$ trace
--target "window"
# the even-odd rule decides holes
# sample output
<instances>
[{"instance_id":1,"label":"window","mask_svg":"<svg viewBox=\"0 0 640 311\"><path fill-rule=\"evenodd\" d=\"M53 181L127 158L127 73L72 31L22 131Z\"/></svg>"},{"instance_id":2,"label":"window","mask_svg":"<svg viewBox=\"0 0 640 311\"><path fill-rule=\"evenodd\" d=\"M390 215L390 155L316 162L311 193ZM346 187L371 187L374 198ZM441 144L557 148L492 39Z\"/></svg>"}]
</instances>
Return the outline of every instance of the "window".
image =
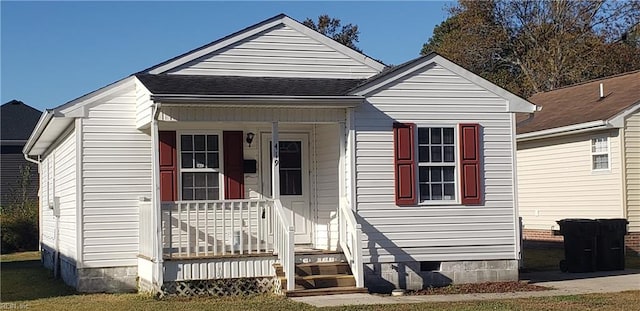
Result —
<instances>
[{"instance_id":1,"label":"window","mask_svg":"<svg viewBox=\"0 0 640 311\"><path fill-rule=\"evenodd\" d=\"M484 195L481 160L482 138L482 128L480 124L472 123L462 123L455 127L430 127L418 128L412 123L401 123L395 122L393 126L394 152L395 200L397 206L411 206L416 205L420 202L433 203L460 203L464 205L482 205Z\"/></svg>"},{"instance_id":2,"label":"window","mask_svg":"<svg viewBox=\"0 0 640 311\"><path fill-rule=\"evenodd\" d=\"M592 138L591 143L592 165L592 170L609 170L609 146L608 137L598 137L596 138Z\"/></svg>"},{"instance_id":3,"label":"window","mask_svg":"<svg viewBox=\"0 0 640 311\"><path fill-rule=\"evenodd\" d=\"M302 141L279 141L279 147L280 179L279 177L280 185L280 195L302 195ZM269 176L271 176L271 171L269 171Z\"/></svg>"},{"instance_id":4,"label":"window","mask_svg":"<svg viewBox=\"0 0 640 311\"><path fill-rule=\"evenodd\" d=\"M454 127L432 127L430 128L418 128L418 155L419 199L421 202L426 201L456 201L456 148Z\"/></svg>"},{"instance_id":5,"label":"window","mask_svg":"<svg viewBox=\"0 0 640 311\"><path fill-rule=\"evenodd\" d=\"M219 176L220 172L219 157L219 139L218 135L180 135L180 156L181 188L182 200L217 200L220 196L220 187Z\"/></svg>"}]
</instances>

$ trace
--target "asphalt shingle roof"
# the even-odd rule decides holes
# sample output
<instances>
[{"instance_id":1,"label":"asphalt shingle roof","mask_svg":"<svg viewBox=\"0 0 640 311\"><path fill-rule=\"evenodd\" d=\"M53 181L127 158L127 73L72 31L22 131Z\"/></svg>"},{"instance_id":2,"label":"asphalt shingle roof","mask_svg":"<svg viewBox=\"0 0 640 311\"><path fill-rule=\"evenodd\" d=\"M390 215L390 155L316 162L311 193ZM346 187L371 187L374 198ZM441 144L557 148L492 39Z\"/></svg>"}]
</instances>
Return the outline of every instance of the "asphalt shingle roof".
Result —
<instances>
[{"instance_id":1,"label":"asphalt shingle roof","mask_svg":"<svg viewBox=\"0 0 640 311\"><path fill-rule=\"evenodd\" d=\"M640 104L640 70L562 88L552 91L534 94L527 100L542 107L542 111L536 112L531 121L517 127L517 133L520 134L601 120L607 120L636 104ZM603 85L605 97L600 99L599 88L601 82ZM518 115L518 122L526 119L527 115Z\"/></svg>"},{"instance_id":2,"label":"asphalt shingle roof","mask_svg":"<svg viewBox=\"0 0 640 311\"><path fill-rule=\"evenodd\" d=\"M0 109L1 121L0 119L1 125L0 134L1 140L27 140L41 115L40 111L23 103L23 102L17 100L13 100L2 105Z\"/></svg>"},{"instance_id":3,"label":"asphalt shingle roof","mask_svg":"<svg viewBox=\"0 0 640 311\"><path fill-rule=\"evenodd\" d=\"M348 95L348 91L365 80L362 79L338 79L314 78L255 77L223 76L197 75L158 74L137 74L136 76L152 94L177 95L257 95L280 96L341 96Z\"/></svg>"}]
</instances>

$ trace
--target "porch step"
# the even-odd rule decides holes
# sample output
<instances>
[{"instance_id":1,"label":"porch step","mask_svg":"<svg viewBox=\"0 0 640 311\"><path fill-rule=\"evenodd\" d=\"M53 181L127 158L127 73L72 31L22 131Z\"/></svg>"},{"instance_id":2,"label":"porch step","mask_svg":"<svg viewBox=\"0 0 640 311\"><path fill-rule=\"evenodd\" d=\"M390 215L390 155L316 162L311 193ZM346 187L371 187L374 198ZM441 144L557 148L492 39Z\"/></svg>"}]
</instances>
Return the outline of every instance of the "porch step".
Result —
<instances>
[{"instance_id":1,"label":"porch step","mask_svg":"<svg viewBox=\"0 0 640 311\"><path fill-rule=\"evenodd\" d=\"M274 265L278 279L279 277L284 293L289 297L293 297L350 293L358 293L367 292L367 288L355 288L356 282L352 274L349 264L343 261L335 261L333 262L314 262L296 263L295 268L295 289L292 291L287 291L287 282L282 267L278 264Z\"/></svg>"},{"instance_id":2,"label":"porch step","mask_svg":"<svg viewBox=\"0 0 640 311\"><path fill-rule=\"evenodd\" d=\"M357 288L354 286L350 287L331 287L327 288L307 289L297 289L290 291L285 291L286 297L298 297L315 296L334 295L341 294L364 293L368 293L368 290L365 288Z\"/></svg>"},{"instance_id":3,"label":"porch step","mask_svg":"<svg viewBox=\"0 0 640 311\"><path fill-rule=\"evenodd\" d=\"M315 250L311 251L295 251L295 263L298 264L306 263L327 262L346 262L346 258L342 252L331 251L321 250Z\"/></svg>"}]
</instances>

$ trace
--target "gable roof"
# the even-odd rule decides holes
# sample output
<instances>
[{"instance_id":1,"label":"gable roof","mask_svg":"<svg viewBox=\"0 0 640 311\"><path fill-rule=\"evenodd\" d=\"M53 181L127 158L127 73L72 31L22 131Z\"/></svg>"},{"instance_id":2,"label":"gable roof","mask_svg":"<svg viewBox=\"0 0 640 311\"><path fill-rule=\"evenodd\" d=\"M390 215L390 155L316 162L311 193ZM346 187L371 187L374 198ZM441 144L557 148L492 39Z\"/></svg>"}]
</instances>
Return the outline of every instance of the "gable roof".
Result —
<instances>
[{"instance_id":1,"label":"gable roof","mask_svg":"<svg viewBox=\"0 0 640 311\"><path fill-rule=\"evenodd\" d=\"M159 64L138 72L143 73L157 74L164 73L188 63L192 61L221 50L234 44L242 40L282 24L286 25L347 56L359 62L380 72L386 67L386 65L360 52L354 50L316 31L311 29L288 16L284 14L280 14L212 42L170 59Z\"/></svg>"},{"instance_id":2,"label":"gable roof","mask_svg":"<svg viewBox=\"0 0 640 311\"><path fill-rule=\"evenodd\" d=\"M524 121L528 116L518 116L519 124L517 128L517 134L523 134L544 131L575 126L582 124L586 126L590 124L602 124L613 119L633 107L640 104L640 70L560 88L552 91L535 94L528 99L537 105L542 107L541 111L535 113L532 119ZM604 97L600 99L600 84L603 84Z\"/></svg>"},{"instance_id":3,"label":"gable roof","mask_svg":"<svg viewBox=\"0 0 640 311\"><path fill-rule=\"evenodd\" d=\"M151 74L137 74L136 76L149 91L155 95L260 95L283 96L345 96L351 88L361 83L364 79L338 79L316 78L298 78L264 77L218 76Z\"/></svg>"},{"instance_id":4,"label":"gable roof","mask_svg":"<svg viewBox=\"0 0 640 311\"><path fill-rule=\"evenodd\" d=\"M364 95L372 93L381 89L388 85L430 65L435 63L469 81L505 99L508 101L508 111L513 112L532 112L536 110L536 106L524 99L500 87L477 75L434 52L428 54L409 61L397 66L384 71L368 79L360 85L353 89L350 93L358 95Z\"/></svg>"},{"instance_id":5,"label":"gable roof","mask_svg":"<svg viewBox=\"0 0 640 311\"><path fill-rule=\"evenodd\" d=\"M26 141L40 117L41 113L40 111L17 100L12 100L0 106L1 125L0 136L2 141L11 140Z\"/></svg>"}]
</instances>

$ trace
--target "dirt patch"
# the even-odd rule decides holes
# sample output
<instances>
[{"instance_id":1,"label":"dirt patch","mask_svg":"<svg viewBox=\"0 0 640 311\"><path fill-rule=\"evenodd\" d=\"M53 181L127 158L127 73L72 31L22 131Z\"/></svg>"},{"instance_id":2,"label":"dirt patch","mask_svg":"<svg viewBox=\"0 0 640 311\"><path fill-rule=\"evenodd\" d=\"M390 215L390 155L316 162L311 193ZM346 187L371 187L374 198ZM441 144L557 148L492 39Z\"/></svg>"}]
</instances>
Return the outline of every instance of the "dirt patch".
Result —
<instances>
[{"instance_id":1,"label":"dirt patch","mask_svg":"<svg viewBox=\"0 0 640 311\"><path fill-rule=\"evenodd\" d=\"M441 287L432 287L421 290L413 291L408 291L406 295L439 295L462 294L485 293L503 293L529 291L538 291L549 290L552 288L529 284L525 282L520 282L514 281L512 282L490 282L466 284L458 284Z\"/></svg>"}]
</instances>

